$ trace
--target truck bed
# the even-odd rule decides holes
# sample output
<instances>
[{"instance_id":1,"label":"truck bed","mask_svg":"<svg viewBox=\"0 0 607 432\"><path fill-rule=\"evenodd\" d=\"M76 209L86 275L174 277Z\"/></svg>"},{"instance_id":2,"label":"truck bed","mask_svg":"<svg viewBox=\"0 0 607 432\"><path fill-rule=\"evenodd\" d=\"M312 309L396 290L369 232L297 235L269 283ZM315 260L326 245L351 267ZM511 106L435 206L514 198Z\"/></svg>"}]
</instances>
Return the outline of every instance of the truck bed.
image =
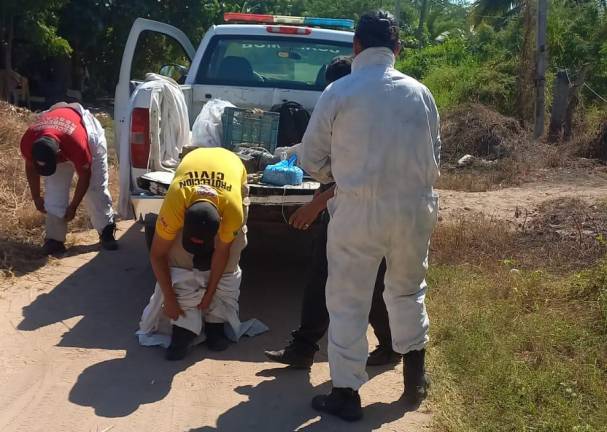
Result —
<instances>
[{"instance_id":1,"label":"truck bed","mask_svg":"<svg viewBox=\"0 0 607 432\"><path fill-rule=\"evenodd\" d=\"M276 218L276 211L270 211L268 207L274 207L280 209L280 215L284 217L284 207L291 207L287 210L288 214L295 208L311 201L316 190L320 187L320 183L307 179L300 185L275 186L258 182L249 182L249 199L250 211L255 219L271 221ZM165 194L172 180L173 172L152 172L140 177L137 182L144 192L132 194L131 198L136 218L143 221L148 213L158 214ZM267 214L272 217L263 217Z\"/></svg>"}]
</instances>

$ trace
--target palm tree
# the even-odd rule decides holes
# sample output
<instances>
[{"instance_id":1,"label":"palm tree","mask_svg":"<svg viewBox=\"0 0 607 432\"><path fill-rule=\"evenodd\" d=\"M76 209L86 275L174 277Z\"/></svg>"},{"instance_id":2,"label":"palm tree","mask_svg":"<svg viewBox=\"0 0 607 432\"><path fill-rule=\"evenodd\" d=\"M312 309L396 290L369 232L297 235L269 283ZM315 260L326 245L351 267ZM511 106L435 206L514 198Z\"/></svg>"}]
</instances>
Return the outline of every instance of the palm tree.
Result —
<instances>
[{"instance_id":1,"label":"palm tree","mask_svg":"<svg viewBox=\"0 0 607 432\"><path fill-rule=\"evenodd\" d=\"M523 0L476 0L473 4L471 12L471 16L472 24L476 26L482 22L486 22L495 26L500 27L504 25L511 17L519 15L524 8L528 6L529 1Z\"/></svg>"},{"instance_id":2,"label":"palm tree","mask_svg":"<svg viewBox=\"0 0 607 432\"><path fill-rule=\"evenodd\" d=\"M534 16L535 0L476 0L473 4L471 14L472 25L477 25L482 22L486 22L498 28L504 26L511 18L521 16L523 24L523 40L520 55L519 69L517 81L516 109L519 120L523 124L533 116L533 96L535 69L533 56Z\"/></svg>"}]
</instances>

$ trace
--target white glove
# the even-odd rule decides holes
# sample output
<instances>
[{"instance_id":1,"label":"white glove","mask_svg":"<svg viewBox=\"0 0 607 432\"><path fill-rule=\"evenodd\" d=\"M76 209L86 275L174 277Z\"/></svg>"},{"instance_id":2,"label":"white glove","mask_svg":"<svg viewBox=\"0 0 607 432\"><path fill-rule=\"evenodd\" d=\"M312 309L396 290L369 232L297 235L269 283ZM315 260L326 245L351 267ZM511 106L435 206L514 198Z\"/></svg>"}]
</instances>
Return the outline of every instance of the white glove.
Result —
<instances>
[{"instance_id":1,"label":"white glove","mask_svg":"<svg viewBox=\"0 0 607 432\"><path fill-rule=\"evenodd\" d=\"M293 154L297 154L299 148L301 144L297 144L289 147L278 147L275 149L274 156L278 156L282 157L283 153L284 154L286 159L289 159Z\"/></svg>"}]
</instances>

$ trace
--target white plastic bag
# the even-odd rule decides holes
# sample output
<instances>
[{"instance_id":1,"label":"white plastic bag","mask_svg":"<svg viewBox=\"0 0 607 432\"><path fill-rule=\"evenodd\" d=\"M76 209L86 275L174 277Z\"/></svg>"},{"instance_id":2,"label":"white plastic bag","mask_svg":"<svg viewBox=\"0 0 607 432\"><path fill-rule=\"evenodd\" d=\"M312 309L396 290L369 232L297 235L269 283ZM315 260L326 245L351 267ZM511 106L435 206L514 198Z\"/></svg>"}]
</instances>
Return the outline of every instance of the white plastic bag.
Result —
<instances>
[{"instance_id":1,"label":"white plastic bag","mask_svg":"<svg viewBox=\"0 0 607 432\"><path fill-rule=\"evenodd\" d=\"M219 99L210 99L204 106L195 121L192 130L192 137L191 144L196 147L222 147L223 131L222 116L223 112L226 107L234 107L232 103Z\"/></svg>"}]
</instances>

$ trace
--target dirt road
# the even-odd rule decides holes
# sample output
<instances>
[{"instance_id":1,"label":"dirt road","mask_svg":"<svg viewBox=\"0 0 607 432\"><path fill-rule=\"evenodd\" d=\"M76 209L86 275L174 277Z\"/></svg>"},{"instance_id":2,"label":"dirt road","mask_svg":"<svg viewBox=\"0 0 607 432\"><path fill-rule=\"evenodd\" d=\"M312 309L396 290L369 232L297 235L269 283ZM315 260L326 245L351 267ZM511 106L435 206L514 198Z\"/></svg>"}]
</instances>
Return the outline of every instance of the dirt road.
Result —
<instances>
[{"instance_id":1,"label":"dirt road","mask_svg":"<svg viewBox=\"0 0 607 432\"><path fill-rule=\"evenodd\" d=\"M152 292L154 283L147 260L143 235L138 224L121 223L121 249L114 253L89 251L57 261L22 278L17 284L2 290L0 302L0 382L0 431L17 431L214 431L410 431L423 429L431 419L427 408L415 413L405 413L397 400L402 392L402 368L371 370L372 380L361 393L366 408L364 421L353 426L328 418L319 418L309 405L312 395L329 390L326 347L311 372L288 370L266 361L262 349L281 347L297 323L305 268L284 267L279 263L276 268L250 256L244 261L245 275L242 291L241 317L258 317L271 327L271 332L238 343L223 353L210 353L203 344L183 362L164 361L162 349L138 347L134 334L142 310ZM79 244L94 243L94 237L79 239Z\"/></svg>"},{"instance_id":2,"label":"dirt road","mask_svg":"<svg viewBox=\"0 0 607 432\"><path fill-rule=\"evenodd\" d=\"M570 173L564 172L557 179L542 180L524 184L519 187L508 188L492 191L471 193L445 190L440 191L440 205L442 218L447 220L464 211L472 211L482 213L499 219L512 220L518 208L521 213L531 212L540 204L545 201L566 198L578 198L590 202L607 201L607 174L603 173L588 175L581 173Z\"/></svg>"},{"instance_id":3,"label":"dirt road","mask_svg":"<svg viewBox=\"0 0 607 432\"><path fill-rule=\"evenodd\" d=\"M281 347L297 323L306 265L288 265L280 261L269 264L272 250L250 250L244 260L245 277L242 289L241 315L244 319L254 317L262 319L271 329L269 333L241 341L223 353L211 353L202 345L184 362L166 363L161 349L139 347L134 336L140 314L152 291L154 282L147 259L140 225L124 221L120 224L121 250L112 253L98 252L93 235L78 238L77 255L53 262L18 279L15 284L5 283L0 292L0 381L0 431L6 431L250 431L418 431L429 427L432 413L426 404L417 413L406 413L398 401L402 390L402 368L369 370L372 380L361 391L366 416L363 422L353 425L317 415L309 406L311 396L329 389L326 348L320 353L311 373L286 369L265 361L263 349ZM577 178L558 183L536 183L517 188L481 193L442 192L443 216L448 218L461 211L481 211L498 217L511 218L516 208L532 208L544 200L570 196L592 200L605 199L607 191L605 178Z\"/></svg>"}]
</instances>

